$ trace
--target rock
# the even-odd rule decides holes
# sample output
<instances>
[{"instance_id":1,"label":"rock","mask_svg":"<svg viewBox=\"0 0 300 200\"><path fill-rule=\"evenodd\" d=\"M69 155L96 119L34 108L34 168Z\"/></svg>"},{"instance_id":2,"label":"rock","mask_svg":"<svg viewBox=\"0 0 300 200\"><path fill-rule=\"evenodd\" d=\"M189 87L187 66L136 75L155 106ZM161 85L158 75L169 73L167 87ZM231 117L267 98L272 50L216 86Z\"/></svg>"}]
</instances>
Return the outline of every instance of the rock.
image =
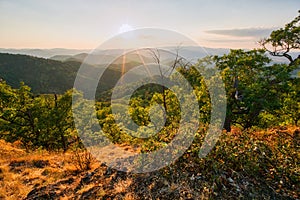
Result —
<instances>
[{"instance_id":1,"label":"rock","mask_svg":"<svg viewBox=\"0 0 300 200\"><path fill-rule=\"evenodd\" d=\"M58 198L59 197L56 191L59 191L59 187L54 188L50 188L47 186L43 186L43 187L34 189L30 192L29 193L25 199L26 200L39 200L43 199L48 200L53 200Z\"/></svg>"},{"instance_id":2,"label":"rock","mask_svg":"<svg viewBox=\"0 0 300 200\"><path fill-rule=\"evenodd\" d=\"M227 180L230 182L228 183L234 183L234 181L230 176Z\"/></svg>"},{"instance_id":3,"label":"rock","mask_svg":"<svg viewBox=\"0 0 300 200\"><path fill-rule=\"evenodd\" d=\"M60 181L54 184L47 185L47 186L38 187L36 186L31 192L30 191L25 199L26 200L39 200L43 199L47 200L58 199L61 197L65 196L66 193L70 192L70 189L67 187L64 188L66 189L63 189L59 186L64 185L66 185L70 187L70 185L74 182L74 178L70 177L70 178L63 180Z\"/></svg>"},{"instance_id":4,"label":"rock","mask_svg":"<svg viewBox=\"0 0 300 200\"><path fill-rule=\"evenodd\" d=\"M43 168L50 165L49 161L47 160L33 160L32 163L33 166L37 168Z\"/></svg>"},{"instance_id":5,"label":"rock","mask_svg":"<svg viewBox=\"0 0 300 200\"><path fill-rule=\"evenodd\" d=\"M24 160L18 161L15 160L11 162L10 163L9 165L11 169L16 167L20 167L25 165L26 163Z\"/></svg>"},{"instance_id":6,"label":"rock","mask_svg":"<svg viewBox=\"0 0 300 200\"><path fill-rule=\"evenodd\" d=\"M101 188L102 187L97 186L95 187L94 187L89 190L85 192L81 195L80 200L87 200L91 199L92 200L97 199L99 191Z\"/></svg>"}]
</instances>

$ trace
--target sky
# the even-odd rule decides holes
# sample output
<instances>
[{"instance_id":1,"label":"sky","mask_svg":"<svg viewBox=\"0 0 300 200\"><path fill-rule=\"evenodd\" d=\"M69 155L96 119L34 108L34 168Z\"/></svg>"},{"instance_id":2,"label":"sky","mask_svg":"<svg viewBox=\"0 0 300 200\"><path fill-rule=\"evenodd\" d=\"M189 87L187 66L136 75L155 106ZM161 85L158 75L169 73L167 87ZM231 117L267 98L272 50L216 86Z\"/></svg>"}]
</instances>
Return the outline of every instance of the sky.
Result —
<instances>
[{"instance_id":1,"label":"sky","mask_svg":"<svg viewBox=\"0 0 300 200\"><path fill-rule=\"evenodd\" d=\"M60 48L93 49L110 38L122 32L134 29L145 28L157 28L175 31L188 37L202 46L217 48L253 48L258 47L257 41L269 35L271 31L282 27L296 17L300 8L300 0L184 0L79 0L0 0L0 48Z\"/></svg>"}]
</instances>

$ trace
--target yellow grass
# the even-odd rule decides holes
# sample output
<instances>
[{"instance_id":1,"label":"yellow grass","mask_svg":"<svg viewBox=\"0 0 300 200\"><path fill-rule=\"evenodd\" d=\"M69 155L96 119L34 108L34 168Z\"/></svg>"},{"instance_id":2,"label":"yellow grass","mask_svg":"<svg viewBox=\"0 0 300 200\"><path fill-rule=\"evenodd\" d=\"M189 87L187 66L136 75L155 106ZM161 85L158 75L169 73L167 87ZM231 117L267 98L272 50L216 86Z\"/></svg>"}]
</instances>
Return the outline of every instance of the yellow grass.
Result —
<instances>
[{"instance_id":1,"label":"yellow grass","mask_svg":"<svg viewBox=\"0 0 300 200\"><path fill-rule=\"evenodd\" d=\"M0 139L0 199L3 198L8 200L12 200L21 199L25 198L30 191L36 187L47 185L55 182L59 180L67 177L73 172L77 170L75 166L72 162L72 153L51 153L44 151L37 151L28 153L23 150L16 147L12 144L6 142ZM31 164L35 161L48 161L50 165L40 168L36 167ZM20 166L10 166L11 163L21 163ZM96 167L95 163L93 166Z\"/></svg>"}]
</instances>

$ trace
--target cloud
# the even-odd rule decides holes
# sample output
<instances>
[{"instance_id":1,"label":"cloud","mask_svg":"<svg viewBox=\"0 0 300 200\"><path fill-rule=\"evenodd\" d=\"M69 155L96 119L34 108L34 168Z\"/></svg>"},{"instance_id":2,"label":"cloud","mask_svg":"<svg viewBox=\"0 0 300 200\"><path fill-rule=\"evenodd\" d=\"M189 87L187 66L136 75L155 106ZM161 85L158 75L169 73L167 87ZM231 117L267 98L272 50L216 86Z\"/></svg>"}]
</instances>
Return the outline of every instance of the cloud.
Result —
<instances>
[{"instance_id":1,"label":"cloud","mask_svg":"<svg viewBox=\"0 0 300 200\"><path fill-rule=\"evenodd\" d=\"M204 41L213 42L218 42L219 44L219 42L223 43L234 42L242 43L243 42L249 42L249 40L245 39L207 39Z\"/></svg>"},{"instance_id":2,"label":"cloud","mask_svg":"<svg viewBox=\"0 0 300 200\"><path fill-rule=\"evenodd\" d=\"M225 29L213 30L209 30L205 31L206 33L220 35L226 36L241 37L251 37L255 38L260 37L265 37L269 36L272 31L278 29L276 28L244 28L242 29Z\"/></svg>"}]
</instances>

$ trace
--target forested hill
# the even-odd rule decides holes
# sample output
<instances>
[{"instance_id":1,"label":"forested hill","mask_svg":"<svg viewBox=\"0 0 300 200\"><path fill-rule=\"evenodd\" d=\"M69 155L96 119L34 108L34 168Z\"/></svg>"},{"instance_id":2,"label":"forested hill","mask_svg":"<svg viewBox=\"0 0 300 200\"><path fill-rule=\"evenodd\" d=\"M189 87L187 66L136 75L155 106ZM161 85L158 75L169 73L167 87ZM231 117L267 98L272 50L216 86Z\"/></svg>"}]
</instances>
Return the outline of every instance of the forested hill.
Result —
<instances>
[{"instance_id":1,"label":"forested hill","mask_svg":"<svg viewBox=\"0 0 300 200\"><path fill-rule=\"evenodd\" d=\"M12 87L17 88L20 86L20 82L24 82L24 83L32 88L32 92L38 94L53 93L62 94L67 90L72 88L76 77L77 72L81 64L80 62L74 61L68 61L64 62L41 58L24 55L16 54L0 53L0 78L5 80L7 84L11 85ZM107 69L103 76L101 83L101 87L98 87L97 94L101 93L112 88L116 82L120 77L122 72L119 69L118 71L116 66L112 66L112 68Z\"/></svg>"},{"instance_id":2,"label":"forested hill","mask_svg":"<svg viewBox=\"0 0 300 200\"><path fill-rule=\"evenodd\" d=\"M74 79L78 70L80 66L80 62L62 62L46 59L24 55L0 54L0 77L6 81L10 85L16 88L19 86L22 81L31 87L34 93L62 93L69 89L73 87Z\"/></svg>"}]
</instances>

